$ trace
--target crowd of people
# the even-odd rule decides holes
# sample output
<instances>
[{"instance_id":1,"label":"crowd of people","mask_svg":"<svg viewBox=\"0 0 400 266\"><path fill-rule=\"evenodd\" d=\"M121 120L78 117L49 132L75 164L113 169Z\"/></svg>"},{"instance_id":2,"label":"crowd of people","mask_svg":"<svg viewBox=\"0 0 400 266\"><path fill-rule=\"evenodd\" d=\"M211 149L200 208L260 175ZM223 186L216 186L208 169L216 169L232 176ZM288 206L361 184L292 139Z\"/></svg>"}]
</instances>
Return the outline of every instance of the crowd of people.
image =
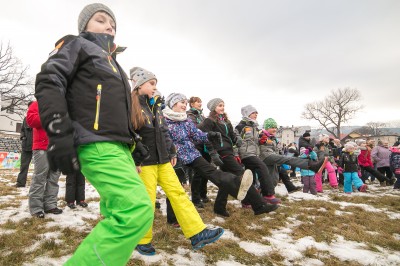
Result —
<instances>
[{"instance_id":1,"label":"crowd of people","mask_svg":"<svg viewBox=\"0 0 400 266\"><path fill-rule=\"evenodd\" d=\"M152 237L152 228L156 203L156 187L161 186L167 197L167 221L180 228L195 250L219 240L224 231L221 227L207 228L197 210L210 202L207 190L207 181L211 182L219 188L214 204L214 214L226 217L230 216L227 206L229 196L241 201L243 208L251 208L255 216L277 210L281 201L275 194L275 188L281 179L289 193L301 190L306 193L322 193L323 171L326 170L331 189L338 189L338 184L343 184L345 193L353 193L353 187L362 192L367 191L368 173L383 183L393 184L393 173L397 179L394 188L400 188L400 153L398 144L389 150L388 143L380 143L375 147L363 140L345 143L343 147L340 142L322 134L313 146L309 132L305 132L296 147L282 148L277 137L278 123L272 118L266 118L261 126L257 121L258 111L253 105L241 107L242 120L234 127L225 111L225 101L216 97L206 104L210 115L204 116L201 97L195 96L188 98L181 92L173 93L164 98L157 89L157 78L155 74L141 67L132 67L129 78L115 59L125 49L115 45L116 19L110 8L100 3L86 5L79 15L78 22L79 36L68 35L60 39L36 78L35 91L36 101L29 105L26 120L26 128L33 129L33 146L24 150L17 187L26 186L26 161L33 157L35 168L29 191L29 210L33 217L43 218L48 214L58 215L63 213L57 206L58 183L61 172L66 175L66 205L71 209L88 206L85 200L85 178L95 187L100 196L100 211L104 219L99 222L82 242L66 265L125 265L135 248L141 254L153 256L156 252ZM293 185L290 176L296 168L300 169L303 186ZM191 201L182 185L190 168ZM24 130L20 137L24 141L29 137Z\"/></svg>"}]
</instances>

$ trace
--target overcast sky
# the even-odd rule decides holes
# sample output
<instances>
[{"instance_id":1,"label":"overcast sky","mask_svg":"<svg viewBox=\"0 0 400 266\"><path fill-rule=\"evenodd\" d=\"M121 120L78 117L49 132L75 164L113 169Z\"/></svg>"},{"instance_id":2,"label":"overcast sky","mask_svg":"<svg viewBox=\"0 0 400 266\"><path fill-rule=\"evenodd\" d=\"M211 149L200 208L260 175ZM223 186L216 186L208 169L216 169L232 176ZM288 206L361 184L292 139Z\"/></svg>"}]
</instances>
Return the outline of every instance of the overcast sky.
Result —
<instances>
[{"instance_id":1,"label":"overcast sky","mask_svg":"<svg viewBox=\"0 0 400 266\"><path fill-rule=\"evenodd\" d=\"M366 107L348 124L361 125L373 121L385 121L400 120L399 94L400 90L400 1L337 0L333 1L313 0L271 1L265 0L173 0L115 1L100 1L113 9L117 22L116 43L129 48L117 58L128 74L131 67L140 66L154 72L158 79L158 88L165 97L172 92L184 93L187 97L198 96L202 98L206 115L209 114L205 104L211 99L217 97L224 99L227 113L234 122L241 119L240 108L250 103L259 110L259 122L270 116L283 126L318 125L314 122L300 119L305 104L323 99L332 90L348 87L360 89L362 96L361 104ZM53 48L56 41L67 34L77 34L77 18L83 7L94 1L73 1L69 0L45 1L1 0L0 37L3 44L9 41L14 48L15 55L30 67L30 73L34 77Z\"/></svg>"}]
</instances>

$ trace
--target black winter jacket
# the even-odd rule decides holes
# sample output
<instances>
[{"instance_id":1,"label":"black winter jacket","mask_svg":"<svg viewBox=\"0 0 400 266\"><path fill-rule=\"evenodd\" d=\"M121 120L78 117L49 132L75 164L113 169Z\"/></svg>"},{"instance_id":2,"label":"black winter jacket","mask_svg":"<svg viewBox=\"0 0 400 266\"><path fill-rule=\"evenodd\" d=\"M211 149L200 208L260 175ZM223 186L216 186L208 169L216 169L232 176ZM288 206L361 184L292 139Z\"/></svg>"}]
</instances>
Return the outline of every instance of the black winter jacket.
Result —
<instances>
[{"instance_id":1,"label":"black winter jacket","mask_svg":"<svg viewBox=\"0 0 400 266\"><path fill-rule=\"evenodd\" d=\"M353 153L351 154L347 152L343 152L338 162L338 165L343 168L343 171L346 172L357 172L359 168L358 163L358 156Z\"/></svg>"},{"instance_id":2,"label":"black winter jacket","mask_svg":"<svg viewBox=\"0 0 400 266\"><path fill-rule=\"evenodd\" d=\"M237 139L237 137L234 132L232 125L229 121L217 121L208 117L202 123L198 125L198 128L204 132L209 132L211 131L216 132L220 132L222 137L222 145L215 145L214 143L213 148L222 156L232 155L234 154L233 149L234 143L236 143Z\"/></svg>"},{"instance_id":3,"label":"black winter jacket","mask_svg":"<svg viewBox=\"0 0 400 266\"><path fill-rule=\"evenodd\" d=\"M40 115L43 126L46 130L50 122L58 115L64 116L69 115L76 133L76 145L100 141L118 141L132 144L132 135L133 129L130 118L131 108L130 87L126 75L116 60L116 54L124 50L124 48L117 48L113 42L113 36L106 34L99 34L84 32L77 36L68 35L59 40L56 44L56 48L50 55L49 59L42 65L41 72L36 75L35 95L39 104Z\"/></svg>"},{"instance_id":4,"label":"black winter jacket","mask_svg":"<svg viewBox=\"0 0 400 266\"><path fill-rule=\"evenodd\" d=\"M149 99L146 95L140 95L139 99L142 110L142 114L145 119L145 125L136 132L142 137L142 143L146 145L149 149L150 157L141 163L141 165L146 166L150 165L163 164L169 162L171 158L176 157L176 152L175 147L169 135L168 127L162 114L161 107L161 103L156 102L156 103L150 106Z\"/></svg>"},{"instance_id":5,"label":"black winter jacket","mask_svg":"<svg viewBox=\"0 0 400 266\"><path fill-rule=\"evenodd\" d=\"M33 135L32 128L29 127L26 120L26 117L25 117L22 124L21 128L20 137L21 142L22 140L21 147L23 151L32 151L32 147Z\"/></svg>"},{"instance_id":6,"label":"black winter jacket","mask_svg":"<svg viewBox=\"0 0 400 266\"><path fill-rule=\"evenodd\" d=\"M302 147L309 148L309 146L312 150L313 146L311 143L311 140L307 140L307 139L301 136L299 139L298 143L298 147L299 151Z\"/></svg>"},{"instance_id":7,"label":"black winter jacket","mask_svg":"<svg viewBox=\"0 0 400 266\"><path fill-rule=\"evenodd\" d=\"M192 108L186 112L188 117L189 118L197 125L204 121L205 119L204 115L201 113L203 112L196 109Z\"/></svg>"}]
</instances>

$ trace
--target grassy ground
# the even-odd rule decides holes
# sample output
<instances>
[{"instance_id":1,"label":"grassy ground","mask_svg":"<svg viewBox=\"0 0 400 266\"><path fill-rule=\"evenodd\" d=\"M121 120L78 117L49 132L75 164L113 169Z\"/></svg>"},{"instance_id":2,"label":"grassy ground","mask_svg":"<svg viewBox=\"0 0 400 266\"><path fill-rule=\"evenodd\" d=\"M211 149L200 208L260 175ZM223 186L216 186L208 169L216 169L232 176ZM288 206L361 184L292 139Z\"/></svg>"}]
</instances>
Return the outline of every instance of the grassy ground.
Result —
<instances>
[{"instance_id":1,"label":"grassy ground","mask_svg":"<svg viewBox=\"0 0 400 266\"><path fill-rule=\"evenodd\" d=\"M240 208L238 201L230 200L228 207L231 217L223 219L214 215L212 211L212 203L208 203L204 209L199 209L200 214L206 224L224 227L226 233L218 242L195 252L191 250L190 241L184 238L180 229L176 229L166 223L165 213L157 209L154 224L154 236L153 243L159 255L152 257L144 257L135 252L127 265L227 265L231 262L241 265L366 265L365 261L354 260L351 256L338 248L344 245L346 250L354 247L350 252L366 252L385 259L373 265L396 265L400 265L400 193L387 187L372 186L369 193L355 193L351 196L338 192L325 192L322 196L316 197L299 192L287 195L280 184L276 191L282 191L282 205L277 211L266 215L254 216L251 210ZM101 219L96 209L96 214L83 219L83 225L71 226L61 226L50 214L44 219L32 218L28 215L20 216L22 211L27 213L27 194L12 186L16 179L16 173L4 171L0 173L0 211L10 216L0 220L0 265L47 265L59 265L67 259L90 231ZM93 204L88 207L97 205L98 197L92 197L87 200ZM215 188L211 187L211 199L215 196Z\"/></svg>"}]
</instances>

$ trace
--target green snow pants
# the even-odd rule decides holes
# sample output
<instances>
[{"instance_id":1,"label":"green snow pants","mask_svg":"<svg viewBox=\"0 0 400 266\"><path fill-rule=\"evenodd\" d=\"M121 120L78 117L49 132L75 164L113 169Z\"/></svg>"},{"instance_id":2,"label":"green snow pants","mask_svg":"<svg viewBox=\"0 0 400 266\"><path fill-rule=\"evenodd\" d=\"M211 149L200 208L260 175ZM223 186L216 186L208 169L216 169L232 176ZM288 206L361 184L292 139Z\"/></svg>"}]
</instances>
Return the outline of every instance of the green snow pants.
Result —
<instances>
[{"instance_id":1,"label":"green snow pants","mask_svg":"<svg viewBox=\"0 0 400 266\"><path fill-rule=\"evenodd\" d=\"M99 142L78 146L78 155L81 166L81 171L87 179L96 189L100 196L100 211L104 218L93 228L91 232L82 242L73 255L64 265L86 265L90 266L105 265L109 266L113 265L126 265L139 241L146 234L153 222L154 215L151 201L144 185L136 171L135 165L127 145L122 143L114 142Z\"/></svg>"}]
</instances>

